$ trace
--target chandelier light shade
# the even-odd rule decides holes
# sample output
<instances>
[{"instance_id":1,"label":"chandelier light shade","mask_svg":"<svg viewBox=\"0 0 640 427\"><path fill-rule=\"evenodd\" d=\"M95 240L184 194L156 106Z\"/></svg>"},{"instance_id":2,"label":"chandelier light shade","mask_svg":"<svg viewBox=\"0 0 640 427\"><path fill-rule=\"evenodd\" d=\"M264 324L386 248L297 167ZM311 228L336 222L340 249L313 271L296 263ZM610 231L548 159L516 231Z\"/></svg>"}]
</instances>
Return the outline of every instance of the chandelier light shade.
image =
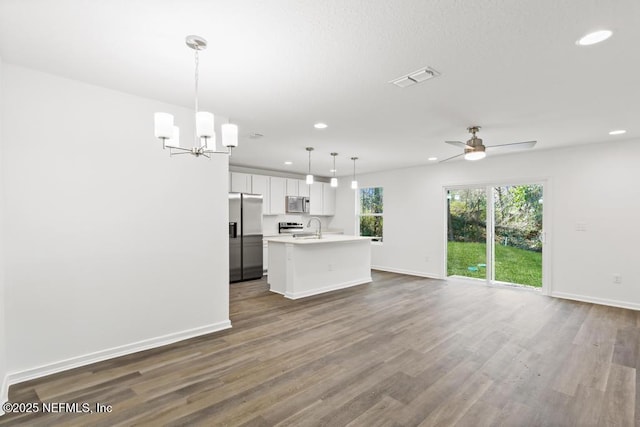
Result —
<instances>
[{"instance_id":1,"label":"chandelier light shade","mask_svg":"<svg viewBox=\"0 0 640 427\"><path fill-rule=\"evenodd\" d=\"M338 187L338 181L336 177L336 157L338 154L339 153L332 152L331 155L333 158L333 176L330 181L330 186L336 188L334 187Z\"/></svg>"},{"instance_id":2,"label":"chandelier light shade","mask_svg":"<svg viewBox=\"0 0 640 427\"><path fill-rule=\"evenodd\" d=\"M312 147L306 147L306 149L308 153L309 158L308 169L308 173L306 176L306 184L310 185L314 183L314 177L311 173L311 152L315 149Z\"/></svg>"},{"instance_id":3,"label":"chandelier light shade","mask_svg":"<svg viewBox=\"0 0 640 427\"><path fill-rule=\"evenodd\" d=\"M214 114L207 112L196 112L196 131L197 137L202 139L211 138L215 134L214 129Z\"/></svg>"},{"instance_id":4,"label":"chandelier light shade","mask_svg":"<svg viewBox=\"0 0 640 427\"><path fill-rule=\"evenodd\" d=\"M356 179L356 160L358 160L358 157L351 157L351 159L353 162L353 178L351 184L351 189L356 190L358 187L358 183Z\"/></svg>"},{"instance_id":5,"label":"chandelier light shade","mask_svg":"<svg viewBox=\"0 0 640 427\"><path fill-rule=\"evenodd\" d=\"M179 128L174 125L174 118L171 114L159 112L154 114L154 135L163 141L163 148L170 148L170 155L183 154L191 154L197 157L202 156L210 158L210 154L230 154L232 148L238 147L238 129L237 125L229 123L221 125L222 144L229 149L225 151L216 151L216 145L215 122L213 113L198 110L199 52L207 48L207 41L199 36L191 35L186 37L186 43L188 47L194 50L195 62L195 127L193 148L180 147L179 136Z\"/></svg>"},{"instance_id":6,"label":"chandelier light shade","mask_svg":"<svg viewBox=\"0 0 640 427\"><path fill-rule=\"evenodd\" d=\"M172 115L167 113L158 112L154 114L155 130L155 137L163 139L170 139L173 135L174 119Z\"/></svg>"},{"instance_id":7,"label":"chandelier light shade","mask_svg":"<svg viewBox=\"0 0 640 427\"><path fill-rule=\"evenodd\" d=\"M238 129L237 125L228 123L221 126L222 138L222 143L225 147L229 147L234 148L238 146Z\"/></svg>"},{"instance_id":8,"label":"chandelier light shade","mask_svg":"<svg viewBox=\"0 0 640 427\"><path fill-rule=\"evenodd\" d=\"M179 128L176 126L172 126L172 129L171 136L167 139L164 142L165 147L174 148L175 148L179 149L180 147L179 137L180 133Z\"/></svg>"}]
</instances>

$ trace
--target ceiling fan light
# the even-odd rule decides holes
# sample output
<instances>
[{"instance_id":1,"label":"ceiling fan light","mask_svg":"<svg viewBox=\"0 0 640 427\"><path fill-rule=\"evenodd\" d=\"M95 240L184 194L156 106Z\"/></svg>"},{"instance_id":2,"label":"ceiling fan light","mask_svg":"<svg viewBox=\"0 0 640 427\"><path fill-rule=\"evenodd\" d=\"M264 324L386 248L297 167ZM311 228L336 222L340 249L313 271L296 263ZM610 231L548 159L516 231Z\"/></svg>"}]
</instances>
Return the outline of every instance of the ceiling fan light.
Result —
<instances>
[{"instance_id":1,"label":"ceiling fan light","mask_svg":"<svg viewBox=\"0 0 640 427\"><path fill-rule=\"evenodd\" d=\"M464 154L464 156L465 160L471 161L475 161L480 160L486 157L486 152L482 151L471 151Z\"/></svg>"}]
</instances>

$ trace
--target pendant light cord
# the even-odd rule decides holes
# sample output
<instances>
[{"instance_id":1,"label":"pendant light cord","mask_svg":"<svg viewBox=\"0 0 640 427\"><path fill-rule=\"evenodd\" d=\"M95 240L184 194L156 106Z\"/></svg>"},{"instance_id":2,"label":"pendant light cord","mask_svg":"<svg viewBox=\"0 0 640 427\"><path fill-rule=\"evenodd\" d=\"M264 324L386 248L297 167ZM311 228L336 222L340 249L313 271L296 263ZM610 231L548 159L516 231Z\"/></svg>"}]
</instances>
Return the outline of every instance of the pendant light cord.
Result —
<instances>
[{"instance_id":1,"label":"pendant light cord","mask_svg":"<svg viewBox=\"0 0 640 427\"><path fill-rule=\"evenodd\" d=\"M354 157L353 162L353 181L357 180L356 179L356 168L355 164L356 160Z\"/></svg>"},{"instance_id":2,"label":"pendant light cord","mask_svg":"<svg viewBox=\"0 0 640 427\"><path fill-rule=\"evenodd\" d=\"M336 173L336 168L335 164L336 160L335 155L333 155L333 176L335 179Z\"/></svg>"},{"instance_id":3,"label":"pendant light cord","mask_svg":"<svg viewBox=\"0 0 640 427\"><path fill-rule=\"evenodd\" d=\"M309 159L308 170L308 174L311 175L311 152L309 149Z\"/></svg>"},{"instance_id":4,"label":"pendant light cord","mask_svg":"<svg viewBox=\"0 0 640 427\"><path fill-rule=\"evenodd\" d=\"M199 106L198 103L198 97L199 87L198 83L199 79L199 56L198 49L194 49L195 55L195 96L195 102L194 125L195 130L194 135L194 141L195 147L199 146L198 142L197 129L197 115Z\"/></svg>"}]
</instances>

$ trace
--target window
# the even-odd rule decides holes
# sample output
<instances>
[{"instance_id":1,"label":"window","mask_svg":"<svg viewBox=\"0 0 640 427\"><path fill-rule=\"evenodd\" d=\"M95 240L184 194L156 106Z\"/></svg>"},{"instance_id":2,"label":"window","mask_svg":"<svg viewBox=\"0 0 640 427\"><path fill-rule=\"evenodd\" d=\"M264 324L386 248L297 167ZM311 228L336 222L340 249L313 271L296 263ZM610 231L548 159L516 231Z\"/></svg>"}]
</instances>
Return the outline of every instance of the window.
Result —
<instances>
[{"instance_id":1,"label":"window","mask_svg":"<svg viewBox=\"0 0 640 427\"><path fill-rule=\"evenodd\" d=\"M371 188L363 188L359 189L359 211L358 215L359 221L359 230L360 236L366 236L373 237L371 241L379 242L383 241L383 187L373 187Z\"/></svg>"}]
</instances>

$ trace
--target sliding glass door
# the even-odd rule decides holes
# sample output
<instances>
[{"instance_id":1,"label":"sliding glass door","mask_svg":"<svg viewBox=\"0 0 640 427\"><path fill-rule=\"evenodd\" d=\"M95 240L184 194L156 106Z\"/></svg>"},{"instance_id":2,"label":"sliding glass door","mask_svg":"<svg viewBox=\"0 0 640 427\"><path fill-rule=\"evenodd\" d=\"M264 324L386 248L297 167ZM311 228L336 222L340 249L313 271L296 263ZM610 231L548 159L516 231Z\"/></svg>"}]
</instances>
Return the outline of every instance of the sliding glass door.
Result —
<instances>
[{"instance_id":1,"label":"sliding glass door","mask_svg":"<svg viewBox=\"0 0 640 427\"><path fill-rule=\"evenodd\" d=\"M487 216L487 197L485 188L464 188L448 190L447 199L448 235L447 242L447 275L452 275L476 278L486 278L486 250L487 228L486 220Z\"/></svg>"},{"instance_id":2,"label":"sliding glass door","mask_svg":"<svg viewBox=\"0 0 640 427\"><path fill-rule=\"evenodd\" d=\"M543 232L542 227L543 187L539 184L526 185L504 186L493 187L494 228L493 237L493 265L494 275L492 279L496 281L542 287L542 242Z\"/></svg>"},{"instance_id":3,"label":"sliding glass door","mask_svg":"<svg viewBox=\"0 0 640 427\"><path fill-rule=\"evenodd\" d=\"M543 216L543 184L526 184L474 187L460 187L447 189L447 276L460 276L490 281L538 287L542 287Z\"/></svg>"}]
</instances>

